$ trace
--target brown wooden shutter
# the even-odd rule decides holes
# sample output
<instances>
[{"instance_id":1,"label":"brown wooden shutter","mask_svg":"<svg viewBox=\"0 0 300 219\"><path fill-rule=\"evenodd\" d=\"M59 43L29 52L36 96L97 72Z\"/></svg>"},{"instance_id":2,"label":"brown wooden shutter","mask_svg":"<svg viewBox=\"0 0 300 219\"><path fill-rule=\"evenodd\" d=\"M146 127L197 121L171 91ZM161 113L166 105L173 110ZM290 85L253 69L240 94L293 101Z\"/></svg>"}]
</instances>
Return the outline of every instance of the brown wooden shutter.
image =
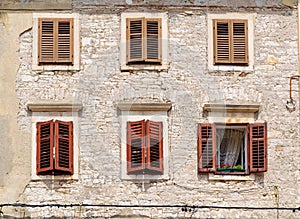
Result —
<instances>
[{"instance_id":1,"label":"brown wooden shutter","mask_svg":"<svg viewBox=\"0 0 300 219\"><path fill-rule=\"evenodd\" d=\"M58 170L66 172L70 174L73 174L73 122L68 122L58 121L58 119L55 123L55 142L56 140L55 149L55 169Z\"/></svg>"},{"instance_id":2,"label":"brown wooden shutter","mask_svg":"<svg viewBox=\"0 0 300 219\"><path fill-rule=\"evenodd\" d=\"M215 171L216 161L216 128L215 124L199 124L198 129L198 160L199 164L198 165L199 172L213 172Z\"/></svg>"},{"instance_id":3,"label":"brown wooden shutter","mask_svg":"<svg viewBox=\"0 0 300 219\"><path fill-rule=\"evenodd\" d=\"M40 18L39 21L39 63L52 64L58 63L73 64L73 19L65 18L58 19L52 18Z\"/></svg>"},{"instance_id":4,"label":"brown wooden shutter","mask_svg":"<svg viewBox=\"0 0 300 219\"><path fill-rule=\"evenodd\" d=\"M39 63L43 62L44 63L51 63L55 61L55 37L56 33L55 28L55 21L52 19L39 19L39 27L38 25L39 33L39 56L38 54Z\"/></svg>"},{"instance_id":5,"label":"brown wooden shutter","mask_svg":"<svg viewBox=\"0 0 300 219\"><path fill-rule=\"evenodd\" d=\"M161 19L146 19L146 25L145 23L146 31L146 35L145 60L147 62L160 62L161 60Z\"/></svg>"},{"instance_id":6,"label":"brown wooden shutter","mask_svg":"<svg viewBox=\"0 0 300 219\"><path fill-rule=\"evenodd\" d=\"M254 124L250 124L248 125L249 135L249 148L250 156L249 160L250 172L263 172L267 171L267 124L265 123L258 123Z\"/></svg>"},{"instance_id":7,"label":"brown wooden shutter","mask_svg":"<svg viewBox=\"0 0 300 219\"><path fill-rule=\"evenodd\" d=\"M247 20L237 20L221 19L213 20L214 46L214 64L248 64L248 31Z\"/></svg>"},{"instance_id":8,"label":"brown wooden shutter","mask_svg":"<svg viewBox=\"0 0 300 219\"><path fill-rule=\"evenodd\" d=\"M230 63L230 29L228 20L213 20L213 26L214 32L213 30L214 36L214 60L215 64L224 63Z\"/></svg>"},{"instance_id":9,"label":"brown wooden shutter","mask_svg":"<svg viewBox=\"0 0 300 219\"><path fill-rule=\"evenodd\" d=\"M160 122L148 121L150 120L146 121L146 125L147 151L147 158L146 156L147 162L147 169L151 170L156 171L161 174L163 174L163 127L162 122Z\"/></svg>"},{"instance_id":10,"label":"brown wooden shutter","mask_svg":"<svg viewBox=\"0 0 300 219\"><path fill-rule=\"evenodd\" d=\"M233 20L231 21L232 33L233 31L232 38L232 52L231 56L232 60L232 63L236 63L247 64L248 62L248 31L247 20Z\"/></svg>"},{"instance_id":11,"label":"brown wooden shutter","mask_svg":"<svg viewBox=\"0 0 300 219\"><path fill-rule=\"evenodd\" d=\"M142 121L131 122L127 122L127 173L129 174L133 174L137 171L144 170L145 168L145 120L140 120Z\"/></svg>"},{"instance_id":12,"label":"brown wooden shutter","mask_svg":"<svg viewBox=\"0 0 300 219\"><path fill-rule=\"evenodd\" d=\"M127 28L126 26L127 32L127 62L143 61L143 49L144 45L143 40L143 18L137 18L135 19L127 19Z\"/></svg>"},{"instance_id":13,"label":"brown wooden shutter","mask_svg":"<svg viewBox=\"0 0 300 219\"><path fill-rule=\"evenodd\" d=\"M69 63L73 63L73 19L59 19L57 22L58 29L57 38L57 62Z\"/></svg>"},{"instance_id":14,"label":"brown wooden shutter","mask_svg":"<svg viewBox=\"0 0 300 219\"><path fill-rule=\"evenodd\" d=\"M37 174L42 174L47 172L53 170L53 150L54 144L53 139L54 129L54 125L53 120L49 120L51 121L43 122L39 122L36 124L37 132L37 137L36 135L37 141Z\"/></svg>"}]
</instances>

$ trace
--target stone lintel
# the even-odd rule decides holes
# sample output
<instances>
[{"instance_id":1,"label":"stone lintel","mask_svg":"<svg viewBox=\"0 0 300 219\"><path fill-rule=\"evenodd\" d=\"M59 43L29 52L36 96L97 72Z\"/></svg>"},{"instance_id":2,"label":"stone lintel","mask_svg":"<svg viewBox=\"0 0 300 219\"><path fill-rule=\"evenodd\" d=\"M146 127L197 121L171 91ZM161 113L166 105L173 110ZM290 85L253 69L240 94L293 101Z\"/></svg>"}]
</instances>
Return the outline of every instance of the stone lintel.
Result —
<instances>
[{"instance_id":1,"label":"stone lintel","mask_svg":"<svg viewBox=\"0 0 300 219\"><path fill-rule=\"evenodd\" d=\"M118 103L117 106L121 111L168 111L171 109L172 105L172 103Z\"/></svg>"},{"instance_id":2,"label":"stone lintel","mask_svg":"<svg viewBox=\"0 0 300 219\"><path fill-rule=\"evenodd\" d=\"M209 112L225 112L242 113L255 113L259 111L259 109L260 105L254 104L204 104L203 106L203 110Z\"/></svg>"},{"instance_id":3,"label":"stone lintel","mask_svg":"<svg viewBox=\"0 0 300 219\"><path fill-rule=\"evenodd\" d=\"M56 101L52 101L49 100L45 101L41 101L27 104L27 109L33 112L77 112L81 110L82 110L83 106L82 103L76 102L70 102Z\"/></svg>"}]
</instances>

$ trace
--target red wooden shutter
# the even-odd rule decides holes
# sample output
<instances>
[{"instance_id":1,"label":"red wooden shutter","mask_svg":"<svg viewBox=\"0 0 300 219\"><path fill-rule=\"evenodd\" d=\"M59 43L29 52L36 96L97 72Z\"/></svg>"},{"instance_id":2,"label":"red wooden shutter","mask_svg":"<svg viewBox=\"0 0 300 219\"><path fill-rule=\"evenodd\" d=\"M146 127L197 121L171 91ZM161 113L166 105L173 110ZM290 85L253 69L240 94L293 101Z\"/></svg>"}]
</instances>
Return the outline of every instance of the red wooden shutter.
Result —
<instances>
[{"instance_id":1,"label":"red wooden shutter","mask_svg":"<svg viewBox=\"0 0 300 219\"><path fill-rule=\"evenodd\" d=\"M58 29L57 34L57 62L70 63L74 62L73 61L73 19L59 19L57 22Z\"/></svg>"},{"instance_id":2,"label":"red wooden shutter","mask_svg":"<svg viewBox=\"0 0 300 219\"><path fill-rule=\"evenodd\" d=\"M232 28L232 56L231 54L232 63L236 63L247 64L248 62L248 33L247 20L232 20L231 24Z\"/></svg>"},{"instance_id":3,"label":"red wooden shutter","mask_svg":"<svg viewBox=\"0 0 300 219\"><path fill-rule=\"evenodd\" d=\"M146 25L145 23L146 31L146 37L145 42L146 40L145 55L145 61L148 62L160 62L161 60L161 19L146 19Z\"/></svg>"},{"instance_id":4,"label":"red wooden shutter","mask_svg":"<svg viewBox=\"0 0 300 219\"><path fill-rule=\"evenodd\" d=\"M134 173L137 171L144 170L145 168L145 137L145 120L140 120L142 121L131 122L127 122L127 173L130 174Z\"/></svg>"},{"instance_id":5,"label":"red wooden shutter","mask_svg":"<svg viewBox=\"0 0 300 219\"><path fill-rule=\"evenodd\" d=\"M213 20L214 46L214 64L248 64L248 31L247 20L237 20L221 19Z\"/></svg>"},{"instance_id":6,"label":"red wooden shutter","mask_svg":"<svg viewBox=\"0 0 300 219\"><path fill-rule=\"evenodd\" d=\"M49 120L51 121L43 122L39 122L36 124L37 132L37 137L36 135L37 141L37 174L42 174L47 172L53 170L53 148L54 144L53 140L54 128L53 124L54 126L53 120Z\"/></svg>"},{"instance_id":7,"label":"red wooden shutter","mask_svg":"<svg viewBox=\"0 0 300 219\"><path fill-rule=\"evenodd\" d=\"M250 156L249 160L250 172L263 172L267 171L267 124L265 123L258 123L254 124L250 124L248 125L249 135L249 148Z\"/></svg>"},{"instance_id":8,"label":"red wooden shutter","mask_svg":"<svg viewBox=\"0 0 300 219\"><path fill-rule=\"evenodd\" d=\"M215 124L199 124L198 129L198 160L199 164L198 165L199 172L213 172L215 171L216 161L216 128Z\"/></svg>"},{"instance_id":9,"label":"red wooden shutter","mask_svg":"<svg viewBox=\"0 0 300 219\"><path fill-rule=\"evenodd\" d=\"M55 143L56 141L55 148L55 169L57 170L66 172L70 174L73 174L73 122L68 122L58 121L58 119L55 123Z\"/></svg>"},{"instance_id":10,"label":"red wooden shutter","mask_svg":"<svg viewBox=\"0 0 300 219\"><path fill-rule=\"evenodd\" d=\"M161 174L163 174L163 127L162 122L147 121L146 124L147 151L147 155L146 160L147 158L147 169L151 170L156 171Z\"/></svg>"},{"instance_id":11,"label":"red wooden shutter","mask_svg":"<svg viewBox=\"0 0 300 219\"><path fill-rule=\"evenodd\" d=\"M65 18L60 19L50 18L40 18L39 21L39 63L51 64L58 63L73 64L73 19Z\"/></svg>"},{"instance_id":12,"label":"red wooden shutter","mask_svg":"<svg viewBox=\"0 0 300 219\"><path fill-rule=\"evenodd\" d=\"M127 62L143 61L143 49L144 45L143 40L144 36L143 35L143 18L137 18L135 19L127 19L127 28L126 26L127 32Z\"/></svg>"},{"instance_id":13,"label":"red wooden shutter","mask_svg":"<svg viewBox=\"0 0 300 219\"><path fill-rule=\"evenodd\" d=\"M38 57L39 59L39 63L50 63L55 61L55 21L52 19L39 19L39 27L38 25L39 33L39 53Z\"/></svg>"}]
</instances>

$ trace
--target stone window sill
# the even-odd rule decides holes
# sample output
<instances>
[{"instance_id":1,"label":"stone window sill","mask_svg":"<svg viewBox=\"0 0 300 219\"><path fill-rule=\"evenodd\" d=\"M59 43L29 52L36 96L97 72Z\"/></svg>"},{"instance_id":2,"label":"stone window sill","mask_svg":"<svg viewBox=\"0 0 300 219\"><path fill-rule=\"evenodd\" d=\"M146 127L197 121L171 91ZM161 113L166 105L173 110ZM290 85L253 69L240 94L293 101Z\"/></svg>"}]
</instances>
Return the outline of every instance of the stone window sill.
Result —
<instances>
[{"instance_id":1,"label":"stone window sill","mask_svg":"<svg viewBox=\"0 0 300 219\"><path fill-rule=\"evenodd\" d=\"M245 175L216 175L212 173L210 173L208 177L209 180L227 181L254 181L255 179L255 174Z\"/></svg>"}]
</instances>

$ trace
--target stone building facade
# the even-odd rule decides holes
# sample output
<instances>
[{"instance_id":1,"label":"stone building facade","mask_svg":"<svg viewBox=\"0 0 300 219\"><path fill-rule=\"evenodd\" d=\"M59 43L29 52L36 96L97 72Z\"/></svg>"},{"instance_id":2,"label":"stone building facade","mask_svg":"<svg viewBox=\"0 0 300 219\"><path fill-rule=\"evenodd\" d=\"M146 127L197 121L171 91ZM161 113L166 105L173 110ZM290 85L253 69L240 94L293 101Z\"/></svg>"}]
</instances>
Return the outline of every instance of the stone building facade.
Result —
<instances>
[{"instance_id":1,"label":"stone building facade","mask_svg":"<svg viewBox=\"0 0 300 219\"><path fill-rule=\"evenodd\" d=\"M299 106L293 112L286 110L286 101L289 96L289 77L298 74L298 60L297 9L287 6L278 0L250 1L160 1L118 0L110 1L74 0L70 1L57 1L56 6L48 2L34 4L29 2L2 3L1 20L1 76L1 124L1 150L0 204L11 203L25 203L32 207L3 206L2 214L17 217L47 217L146 218L298 218L300 213L290 210L300 206L299 178ZM262 172L250 172L250 148L243 151L243 166L247 173L231 174L217 173L215 164L210 172L201 171L199 124L233 124L247 131L246 124L267 123L266 154L267 169ZM73 143L72 174L55 175L48 172L42 175L37 172L37 124L50 120L71 121L73 125ZM135 172L131 175L128 171L128 123L141 120L161 122L163 143L160 162L163 167L162 172ZM38 23L41 18L73 19L73 65L38 63ZM126 29L129 18L161 19L160 63L143 62L129 63L126 54L128 33ZM247 41L247 65L232 64L216 65L214 58L214 20L247 20ZM299 100L298 87L293 86L293 96ZM195 206L184 211L181 206ZM246 139L244 144L249 144L250 139ZM220 164L220 158L213 158Z\"/></svg>"}]
</instances>

